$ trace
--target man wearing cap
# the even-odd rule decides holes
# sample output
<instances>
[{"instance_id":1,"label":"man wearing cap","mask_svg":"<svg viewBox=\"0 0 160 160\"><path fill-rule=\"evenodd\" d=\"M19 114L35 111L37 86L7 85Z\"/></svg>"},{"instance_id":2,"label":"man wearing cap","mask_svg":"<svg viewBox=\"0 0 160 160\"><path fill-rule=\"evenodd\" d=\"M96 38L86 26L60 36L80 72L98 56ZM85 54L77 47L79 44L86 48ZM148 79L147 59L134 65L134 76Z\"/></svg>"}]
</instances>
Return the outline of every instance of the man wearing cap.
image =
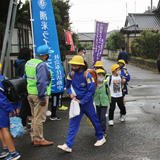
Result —
<instances>
[{"instance_id":1,"label":"man wearing cap","mask_svg":"<svg viewBox=\"0 0 160 160\"><path fill-rule=\"evenodd\" d=\"M76 99L80 106L80 113L79 115L75 117L70 119L70 123L69 127L68 136L65 144L63 145L58 145L58 148L67 152L72 152L72 147L74 143L74 139L78 131L81 119L84 113L89 119L90 119L95 129L95 134L97 138L97 142L93 145L95 146L99 146L103 145L106 141L106 139L104 138L101 126L95 110L94 105L93 96L95 92L95 85L94 80L90 73L87 73L87 75L85 70L84 72L83 66L85 65L82 56L76 55L78 56L74 56L70 62L68 63L72 65L72 70L69 74L68 73L66 86L68 94L69 94L71 99Z\"/></svg>"},{"instance_id":2,"label":"man wearing cap","mask_svg":"<svg viewBox=\"0 0 160 160\"><path fill-rule=\"evenodd\" d=\"M35 58L28 61L25 66L25 72L27 79L27 80L28 100L31 108L32 117L31 130L31 141L34 145L35 146L46 146L54 144L52 143L54 142L49 142L44 139L43 134L43 123L45 122L46 118L46 111L47 113L49 95L51 94L51 72L49 71L47 66L45 62L49 57L49 54L52 53L52 52L47 45L42 45L37 48L37 52Z\"/></svg>"}]
</instances>

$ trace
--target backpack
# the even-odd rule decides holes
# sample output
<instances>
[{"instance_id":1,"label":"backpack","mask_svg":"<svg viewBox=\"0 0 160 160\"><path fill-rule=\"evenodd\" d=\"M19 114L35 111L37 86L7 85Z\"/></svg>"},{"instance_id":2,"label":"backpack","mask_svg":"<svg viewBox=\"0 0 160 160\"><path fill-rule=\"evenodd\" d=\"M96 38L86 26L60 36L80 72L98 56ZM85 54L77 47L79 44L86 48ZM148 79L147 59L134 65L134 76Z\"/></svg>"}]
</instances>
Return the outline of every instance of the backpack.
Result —
<instances>
[{"instance_id":1,"label":"backpack","mask_svg":"<svg viewBox=\"0 0 160 160\"><path fill-rule=\"evenodd\" d=\"M111 101L111 96L109 94L109 87L107 81L104 81L106 89L106 93L110 101Z\"/></svg>"},{"instance_id":2,"label":"backpack","mask_svg":"<svg viewBox=\"0 0 160 160\"><path fill-rule=\"evenodd\" d=\"M97 89L97 74L95 70L93 69L88 69L84 72L84 76L87 82L87 75L89 72L92 76L95 82L95 86ZM71 79L73 79L74 73L76 72L72 71L71 74Z\"/></svg>"},{"instance_id":3,"label":"backpack","mask_svg":"<svg viewBox=\"0 0 160 160\"><path fill-rule=\"evenodd\" d=\"M15 77L15 78L3 80L0 79L2 82L3 87L4 85L4 93L9 101L9 102L14 103L20 101L21 101L26 97L28 93L27 92L27 85L25 79L24 79L21 77Z\"/></svg>"},{"instance_id":4,"label":"backpack","mask_svg":"<svg viewBox=\"0 0 160 160\"><path fill-rule=\"evenodd\" d=\"M127 87L124 83L122 86L122 92L123 96L125 92L127 95L126 91L127 93L126 89L127 91L126 87ZM108 82L109 86L111 85L112 75L109 75L109 84ZM121 78L122 80L122 76L120 76Z\"/></svg>"}]
</instances>

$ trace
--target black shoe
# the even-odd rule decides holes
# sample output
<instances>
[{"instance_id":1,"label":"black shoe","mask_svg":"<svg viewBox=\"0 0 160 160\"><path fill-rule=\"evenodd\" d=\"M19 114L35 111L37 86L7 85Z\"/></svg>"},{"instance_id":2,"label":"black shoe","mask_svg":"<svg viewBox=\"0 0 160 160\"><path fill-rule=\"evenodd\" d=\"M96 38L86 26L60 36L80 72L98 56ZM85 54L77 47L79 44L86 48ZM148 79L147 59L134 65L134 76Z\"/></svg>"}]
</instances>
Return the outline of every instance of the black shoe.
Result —
<instances>
[{"instance_id":1,"label":"black shoe","mask_svg":"<svg viewBox=\"0 0 160 160\"><path fill-rule=\"evenodd\" d=\"M55 117L50 117L50 120L53 121L60 121L61 119L61 118L57 116Z\"/></svg>"},{"instance_id":2,"label":"black shoe","mask_svg":"<svg viewBox=\"0 0 160 160\"><path fill-rule=\"evenodd\" d=\"M105 130L103 133L104 137L108 136L107 135Z\"/></svg>"}]
</instances>

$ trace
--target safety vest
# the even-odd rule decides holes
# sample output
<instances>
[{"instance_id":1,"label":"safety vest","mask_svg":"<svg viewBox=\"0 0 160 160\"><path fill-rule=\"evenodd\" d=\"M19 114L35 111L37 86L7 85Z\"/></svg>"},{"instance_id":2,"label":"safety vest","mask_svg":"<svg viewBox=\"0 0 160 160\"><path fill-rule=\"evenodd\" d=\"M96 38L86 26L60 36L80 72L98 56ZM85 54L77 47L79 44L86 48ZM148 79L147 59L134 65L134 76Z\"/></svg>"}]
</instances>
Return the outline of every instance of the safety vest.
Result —
<instances>
[{"instance_id":1,"label":"safety vest","mask_svg":"<svg viewBox=\"0 0 160 160\"><path fill-rule=\"evenodd\" d=\"M37 79L36 68L38 65L39 64L43 62L42 60L38 59L32 59L28 61L25 66L25 70L27 78L27 89L28 93L34 95L38 95L37 83ZM51 93L51 81L52 73L50 70L50 83L48 87L47 85L47 95L50 95Z\"/></svg>"}]
</instances>

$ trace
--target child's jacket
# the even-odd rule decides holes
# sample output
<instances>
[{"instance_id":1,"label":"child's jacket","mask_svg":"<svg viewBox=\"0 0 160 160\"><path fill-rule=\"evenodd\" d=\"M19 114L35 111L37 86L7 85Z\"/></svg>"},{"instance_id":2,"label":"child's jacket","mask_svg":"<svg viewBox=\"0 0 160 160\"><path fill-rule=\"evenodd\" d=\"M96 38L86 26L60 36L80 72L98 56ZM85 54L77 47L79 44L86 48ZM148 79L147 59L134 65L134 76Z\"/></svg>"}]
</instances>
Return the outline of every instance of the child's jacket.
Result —
<instances>
[{"instance_id":1,"label":"child's jacket","mask_svg":"<svg viewBox=\"0 0 160 160\"><path fill-rule=\"evenodd\" d=\"M87 75L87 80L84 75L84 70L80 73L75 72L73 76L73 78L71 78L71 74L72 72L69 73L67 77L67 80L66 85L67 91L69 95L72 93L71 89L71 85L76 93L76 97L79 101L80 99L81 105L83 105L89 102L93 96L95 92L95 83L93 78L89 72Z\"/></svg>"},{"instance_id":2,"label":"child's jacket","mask_svg":"<svg viewBox=\"0 0 160 160\"><path fill-rule=\"evenodd\" d=\"M106 82L105 82L101 85L103 86L97 86L97 88L94 96L94 100L96 104L96 106L108 106L110 104L110 100L106 92L106 87L105 83L108 83ZM108 93L111 98L109 86L108 88L109 92Z\"/></svg>"}]
</instances>

